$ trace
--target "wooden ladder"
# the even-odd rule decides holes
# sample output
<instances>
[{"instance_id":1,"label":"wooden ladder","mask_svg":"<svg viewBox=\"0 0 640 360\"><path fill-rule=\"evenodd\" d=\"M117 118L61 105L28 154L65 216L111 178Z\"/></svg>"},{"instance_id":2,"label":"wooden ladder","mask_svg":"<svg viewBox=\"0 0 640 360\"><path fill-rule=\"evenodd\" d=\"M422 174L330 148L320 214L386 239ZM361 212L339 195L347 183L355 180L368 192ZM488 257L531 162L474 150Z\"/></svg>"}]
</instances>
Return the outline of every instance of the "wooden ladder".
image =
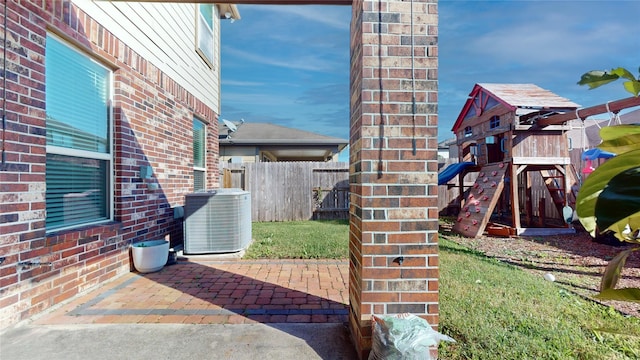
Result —
<instances>
[{"instance_id":1,"label":"wooden ladder","mask_svg":"<svg viewBox=\"0 0 640 360\"><path fill-rule=\"evenodd\" d=\"M563 209L565 205L565 177L559 170L554 171L560 175L554 175L548 170L540 170L540 173L547 188L551 196L553 202L558 210L559 214L563 214Z\"/></svg>"}]
</instances>

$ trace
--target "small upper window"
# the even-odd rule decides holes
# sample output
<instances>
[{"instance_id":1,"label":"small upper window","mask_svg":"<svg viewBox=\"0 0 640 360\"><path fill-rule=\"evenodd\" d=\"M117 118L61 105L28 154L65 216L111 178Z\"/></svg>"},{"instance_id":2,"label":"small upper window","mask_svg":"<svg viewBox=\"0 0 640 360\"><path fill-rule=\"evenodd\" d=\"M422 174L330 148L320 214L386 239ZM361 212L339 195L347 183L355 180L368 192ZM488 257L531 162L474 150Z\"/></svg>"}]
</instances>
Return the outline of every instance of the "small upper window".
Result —
<instances>
[{"instance_id":1,"label":"small upper window","mask_svg":"<svg viewBox=\"0 0 640 360\"><path fill-rule=\"evenodd\" d=\"M214 51L215 47L214 34L214 13L215 9L213 4L199 4L197 9L196 24L196 50L210 68L214 68Z\"/></svg>"},{"instance_id":2,"label":"small upper window","mask_svg":"<svg viewBox=\"0 0 640 360\"><path fill-rule=\"evenodd\" d=\"M493 116L490 120L490 129L494 129L499 127L500 125L500 120L499 116Z\"/></svg>"},{"instance_id":3,"label":"small upper window","mask_svg":"<svg viewBox=\"0 0 640 360\"><path fill-rule=\"evenodd\" d=\"M464 135L465 137L469 137L473 135L473 132L471 127L470 126L466 126L468 127L465 127L464 131Z\"/></svg>"}]
</instances>

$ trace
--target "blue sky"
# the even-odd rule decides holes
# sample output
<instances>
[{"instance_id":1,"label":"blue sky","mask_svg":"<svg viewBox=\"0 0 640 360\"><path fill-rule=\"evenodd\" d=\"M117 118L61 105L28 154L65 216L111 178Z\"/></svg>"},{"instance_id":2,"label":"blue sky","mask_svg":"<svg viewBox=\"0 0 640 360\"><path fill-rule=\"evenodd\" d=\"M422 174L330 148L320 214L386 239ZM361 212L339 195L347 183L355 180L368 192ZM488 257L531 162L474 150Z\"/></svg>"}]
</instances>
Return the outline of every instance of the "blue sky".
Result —
<instances>
[{"instance_id":1,"label":"blue sky","mask_svg":"<svg viewBox=\"0 0 640 360\"><path fill-rule=\"evenodd\" d=\"M620 82L592 90L576 84L582 74L590 70L601 70L624 66L638 76L640 64L640 1L462 1L440 0L439 8L439 141L452 138L451 128L474 83L533 83L586 107L628 97ZM223 21L221 32L222 38L222 118L236 121L242 118L249 122L267 122L345 139L349 139L349 33L351 6L284 6L238 5L242 19L234 22Z\"/></svg>"}]
</instances>

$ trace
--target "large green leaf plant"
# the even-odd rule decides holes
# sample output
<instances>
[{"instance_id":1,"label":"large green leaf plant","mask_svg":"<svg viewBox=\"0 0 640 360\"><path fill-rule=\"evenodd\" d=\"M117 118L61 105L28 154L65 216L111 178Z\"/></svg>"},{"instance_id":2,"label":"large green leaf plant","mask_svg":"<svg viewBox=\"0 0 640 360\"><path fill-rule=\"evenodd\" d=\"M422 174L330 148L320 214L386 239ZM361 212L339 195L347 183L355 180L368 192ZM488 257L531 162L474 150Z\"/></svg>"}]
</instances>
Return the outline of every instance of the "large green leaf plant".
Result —
<instances>
[{"instance_id":1,"label":"large green leaf plant","mask_svg":"<svg viewBox=\"0 0 640 360\"><path fill-rule=\"evenodd\" d=\"M603 150L615 153L615 157L608 160L587 177L580 189L577 197L576 210L579 220L591 236L611 232L620 240L640 245L640 123L630 125L617 125L601 128L600 135L603 141L598 147ZM636 288L615 289L627 258L635 251L640 251L640 247L632 247L623 251L610 261L601 279L600 292L596 297L603 300L616 300L640 302L640 289ZM640 77L636 78L631 72L623 68L617 68L610 71L591 71L582 75L579 85L587 85L591 90L622 78L624 88L635 96L640 95Z\"/></svg>"}]
</instances>

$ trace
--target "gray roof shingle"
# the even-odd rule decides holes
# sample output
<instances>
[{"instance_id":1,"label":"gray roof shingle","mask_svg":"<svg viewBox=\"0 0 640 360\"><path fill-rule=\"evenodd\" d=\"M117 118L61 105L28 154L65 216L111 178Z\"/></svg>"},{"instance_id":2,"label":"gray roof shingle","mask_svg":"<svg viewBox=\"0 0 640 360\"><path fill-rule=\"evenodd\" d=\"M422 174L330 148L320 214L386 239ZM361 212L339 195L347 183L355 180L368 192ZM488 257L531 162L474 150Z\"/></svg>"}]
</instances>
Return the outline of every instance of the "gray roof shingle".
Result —
<instances>
[{"instance_id":1,"label":"gray roof shingle","mask_svg":"<svg viewBox=\"0 0 640 360\"><path fill-rule=\"evenodd\" d=\"M344 145L348 144L348 140L332 137L292 128L277 125L269 123L245 123L238 125L236 132L229 132L222 122L219 126L219 132L222 136L220 138L220 143L250 144L331 144ZM229 137L224 136L228 133Z\"/></svg>"}]
</instances>

